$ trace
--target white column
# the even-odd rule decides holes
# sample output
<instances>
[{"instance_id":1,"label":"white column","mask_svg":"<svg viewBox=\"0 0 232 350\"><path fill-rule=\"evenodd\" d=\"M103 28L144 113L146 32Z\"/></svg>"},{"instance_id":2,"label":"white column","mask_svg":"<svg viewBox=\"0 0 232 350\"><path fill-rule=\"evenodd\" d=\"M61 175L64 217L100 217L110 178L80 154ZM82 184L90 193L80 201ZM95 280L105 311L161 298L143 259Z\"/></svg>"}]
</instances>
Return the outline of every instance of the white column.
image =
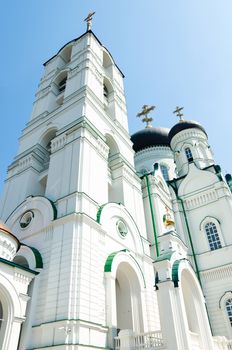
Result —
<instances>
[{"instance_id":1,"label":"white column","mask_svg":"<svg viewBox=\"0 0 232 350\"><path fill-rule=\"evenodd\" d=\"M108 336L108 340L109 346L113 348L114 341L114 337L118 336L117 335L117 319L116 298L116 294L115 279L111 274L110 272L106 273L105 272L106 280L106 318L107 326L109 327Z\"/></svg>"},{"instance_id":2,"label":"white column","mask_svg":"<svg viewBox=\"0 0 232 350\"><path fill-rule=\"evenodd\" d=\"M127 330L122 330L120 331L118 336L120 340L120 350L134 350L135 348L135 333L131 330L129 330L125 329Z\"/></svg>"},{"instance_id":3,"label":"white column","mask_svg":"<svg viewBox=\"0 0 232 350\"><path fill-rule=\"evenodd\" d=\"M177 301L178 297L176 293L174 285L172 281L166 281L158 284L158 288L157 293L159 309L161 325L161 327L163 338L167 345L167 349L176 350L192 350L187 336L188 330L186 324L183 319L183 314L180 303Z\"/></svg>"},{"instance_id":4,"label":"white column","mask_svg":"<svg viewBox=\"0 0 232 350\"><path fill-rule=\"evenodd\" d=\"M1 350L17 350L18 348L19 338L21 327L21 325L24 320L23 318L15 317L12 324L11 334L10 336L9 343L6 349L5 347Z\"/></svg>"}]
</instances>

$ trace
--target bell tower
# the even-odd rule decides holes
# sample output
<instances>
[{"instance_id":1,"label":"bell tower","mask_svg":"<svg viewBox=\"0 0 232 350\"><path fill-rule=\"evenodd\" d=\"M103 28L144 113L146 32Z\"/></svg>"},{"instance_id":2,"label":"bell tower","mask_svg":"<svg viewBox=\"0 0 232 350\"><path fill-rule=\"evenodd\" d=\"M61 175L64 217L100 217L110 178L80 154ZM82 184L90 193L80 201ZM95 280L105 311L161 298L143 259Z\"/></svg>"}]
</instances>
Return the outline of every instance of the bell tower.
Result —
<instances>
[{"instance_id":1,"label":"bell tower","mask_svg":"<svg viewBox=\"0 0 232 350\"><path fill-rule=\"evenodd\" d=\"M136 210L129 197L134 192L133 188L139 188L139 184L134 172L133 152L128 131L127 115L123 83L123 75L109 52L91 30L88 24L86 33L66 44L50 59L44 63L44 73L39 84L34 103L31 118L21 135L18 153L13 162L9 167L1 214L4 219L8 217L12 210L28 196L45 196L56 203L59 217L75 211L82 201L89 203L89 208L112 201L128 204L132 212ZM90 209L87 214L92 215Z\"/></svg>"},{"instance_id":2,"label":"bell tower","mask_svg":"<svg viewBox=\"0 0 232 350\"><path fill-rule=\"evenodd\" d=\"M107 258L112 252L124 250L125 258L133 261L132 257L127 257L125 248L137 245L142 253L142 242L138 232L142 232L147 240L143 211L141 181L135 173L132 144L128 132L127 116L122 73L109 52L101 43L91 29L91 19L87 16L87 32L66 44L50 59L44 65L44 73L39 84L30 120L22 132L18 153L9 168L1 208L1 216L12 229L17 238L26 245L35 247L41 254L44 267L40 274L39 293L33 299L28 319L22 331L22 342L18 349L51 347L60 344L83 344L91 350L93 344L104 350L108 343L108 329L114 327L114 336L117 326L112 320L111 308L106 309L106 299L104 282L104 265ZM101 211L108 205L109 211L117 210L117 214L110 213L114 220L107 233L101 226ZM116 235L111 238L113 227ZM138 239L133 238L134 232L138 235ZM107 224L110 216L105 216ZM130 220L130 225L126 225L126 220ZM128 226L133 225L133 230Z\"/></svg>"}]
</instances>

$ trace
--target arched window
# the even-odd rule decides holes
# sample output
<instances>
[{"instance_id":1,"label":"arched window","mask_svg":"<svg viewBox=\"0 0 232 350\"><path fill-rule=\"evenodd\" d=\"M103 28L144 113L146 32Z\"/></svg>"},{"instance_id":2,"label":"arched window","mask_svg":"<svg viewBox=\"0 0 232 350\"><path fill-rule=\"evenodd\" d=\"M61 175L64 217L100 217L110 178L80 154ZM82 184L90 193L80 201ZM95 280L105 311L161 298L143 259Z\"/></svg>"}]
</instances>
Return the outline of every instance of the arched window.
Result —
<instances>
[{"instance_id":1,"label":"arched window","mask_svg":"<svg viewBox=\"0 0 232 350\"><path fill-rule=\"evenodd\" d=\"M169 177L168 170L167 166L163 165L160 165L160 168L165 181L169 181Z\"/></svg>"},{"instance_id":2,"label":"arched window","mask_svg":"<svg viewBox=\"0 0 232 350\"><path fill-rule=\"evenodd\" d=\"M186 149L185 147L185 152L188 162L192 162L193 161L193 157L191 149L188 147Z\"/></svg>"},{"instance_id":3,"label":"arched window","mask_svg":"<svg viewBox=\"0 0 232 350\"><path fill-rule=\"evenodd\" d=\"M225 305L228 318L231 328L232 326L232 298L228 299L227 298Z\"/></svg>"},{"instance_id":4,"label":"arched window","mask_svg":"<svg viewBox=\"0 0 232 350\"><path fill-rule=\"evenodd\" d=\"M205 225L205 232L206 232L209 244L211 250L215 250L220 248L222 247L219 236L218 231L216 225L212 222L210 222Z\"/></svg>"}]
</instances>

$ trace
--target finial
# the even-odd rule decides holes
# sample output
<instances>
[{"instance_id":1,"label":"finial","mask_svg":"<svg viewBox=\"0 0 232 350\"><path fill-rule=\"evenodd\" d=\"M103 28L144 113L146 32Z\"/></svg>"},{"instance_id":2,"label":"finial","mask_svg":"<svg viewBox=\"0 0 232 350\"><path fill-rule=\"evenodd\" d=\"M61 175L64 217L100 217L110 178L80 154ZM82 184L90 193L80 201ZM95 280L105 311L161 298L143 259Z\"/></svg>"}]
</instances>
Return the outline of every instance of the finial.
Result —
<instances>
[{"instance_id":1,"label":"finial","mask_svg":"<svg viewBox=\"0 0 232 350\"><path fill-rule=\"evenodd\" d=\"M152 127L151 123L153 120L153 118L152 117L148 117L148 114L157 107L153 106L144 105L142 108L142 111L137 114L137 117L143 117L142 121L146 123L146 128L148 128Z\"/></svg>"},{"instance_id":2,"label":"finial","mask_svg":"<svg viewBox=\"0 0 232 350\"><path fill-rule=\"evenodd\" d=\"M175 111L173 113L177 115L180 119L180 123L181 122L185 120L183 118L184 114L180 112L182 111L184 107L179 107L177 106Z\"/></svg>"},{"instance_id":3,"label":"finial","mask_svg":"<svg viewBox=\"0 0 232 350\"><path fill-rule=\"evenodd\" d=\"M83 20L87 22L87 31L91 30L92 24L92 18L96 12L90 12L86 18Z\"/></svg>"}]
</instances>

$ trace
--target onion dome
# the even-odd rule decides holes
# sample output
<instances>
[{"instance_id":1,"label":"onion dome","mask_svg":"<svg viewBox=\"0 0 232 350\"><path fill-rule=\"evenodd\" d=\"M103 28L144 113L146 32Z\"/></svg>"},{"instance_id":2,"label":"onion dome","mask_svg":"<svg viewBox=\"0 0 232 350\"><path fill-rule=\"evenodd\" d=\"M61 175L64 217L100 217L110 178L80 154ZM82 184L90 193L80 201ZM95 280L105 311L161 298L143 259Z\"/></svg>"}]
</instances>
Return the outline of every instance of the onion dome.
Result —
<instances>
[{"instance_id":1,"label":"onion dome","mask_svg":"<svg viewBox=\"0 0 232 350\"><path fill-rule=\"evenodd\" d=\"M173 126L169 132L168 136L169 142L170 144L172 139L176 134L177 134L182 131L187 129L196 128L204 132L207 137L207 134L205 130L198 122L194 121L181 120L181 121Z\"/></svg>"},{"instance_id":2,"label":"onion dome","mask_svg":"<svg viewBox=\"0 0 232 350\"><path fill-rule=\"evenodd\" d=\"M20 246L20 244L19 240L15 237L7 226L1 221L0 222L0 258L3 258L11 261L14 257Z\"/></svg>"},{"instance_id":3,"label":"onion dome","mask_svg":"<svg viewBox=\"0 0 232 350\"><path fill-rule=\"evenodd\" d=\"M137 132L131 136L131 140L133 143L133 148L135 152L137 152L149 147L162 146L170 147L169 145L169 141L168 136L169 130L168 128L156 127L148 127L144 129Z\"/></svg>"}]
</instances>

